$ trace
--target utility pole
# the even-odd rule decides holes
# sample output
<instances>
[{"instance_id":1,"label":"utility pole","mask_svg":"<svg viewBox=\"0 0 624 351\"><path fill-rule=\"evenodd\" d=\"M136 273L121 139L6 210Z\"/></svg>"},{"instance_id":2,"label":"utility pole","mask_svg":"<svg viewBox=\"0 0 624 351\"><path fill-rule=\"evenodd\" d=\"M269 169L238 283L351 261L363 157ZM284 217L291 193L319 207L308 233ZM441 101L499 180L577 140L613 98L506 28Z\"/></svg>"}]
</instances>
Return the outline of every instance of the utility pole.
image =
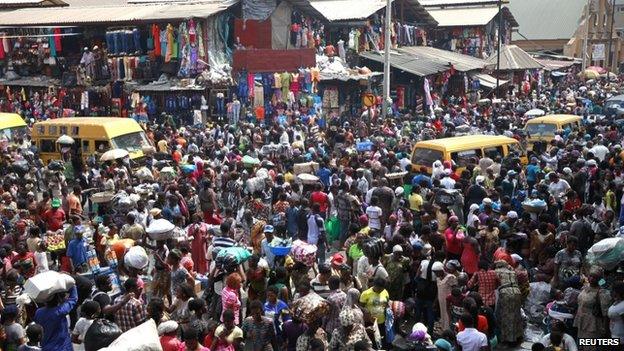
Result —
<instances>
[{"instance_id":1,"label":"utility pole","mask_svg":"<svg viewBox=\"0 0 624 351\"><path fill-rule=\"evenodd\" d=\"M502 34L502 0L498 0L498 30L497 53L497 61L496 84L496 93L498 93L499 85L500 63L501 50Z\"/></svg>"},{"instance_id":2,"label":"utility pole","mask_svg":"<svg viewBox=\"0 0 624 351\"><path fill-rule=\"evenodd\" d=\"M582 71L584 72L587 66L588 46L589 36L590 18L590 14L591 0L588 0L587 3L586 7L585 20L585 32L583 48L582 55Z\"/></svg>"},{"instance_id":3,"label":"utility pole","mask_svg":"<svg viewBox=\"0 0 624 351\"><path fill-rule=\"evenodd\" d=\"M611 77L610 79L612 69L613 67L613 63L615 60L615 53L612 54L612 47L614 32L613 34L614 22L614 16L615 10L616 0L611 0L612 2L611 16L610 21L611 19L609 34L608 54L607 58L608 62L607 69L607 79L610 84L611 81Z\"/></svg>"},{"instance_id":4,"label":"utility pole","mask_svg":"<svg viewBox=\"0 0 624 351\"><path fill-rule=\"evenodd\" d=\"M389 107L390 91L390 60L391 38L390 32L391 24L391 12L392 0L386 0L386 11L385 22L384 37L385 35L384 44L385 44L384 49L385 49L384 56L384 70L383 93L383 98L382 111L381 115L384 120L387 116L387 112Z\"/></svg>"}]
</instances>

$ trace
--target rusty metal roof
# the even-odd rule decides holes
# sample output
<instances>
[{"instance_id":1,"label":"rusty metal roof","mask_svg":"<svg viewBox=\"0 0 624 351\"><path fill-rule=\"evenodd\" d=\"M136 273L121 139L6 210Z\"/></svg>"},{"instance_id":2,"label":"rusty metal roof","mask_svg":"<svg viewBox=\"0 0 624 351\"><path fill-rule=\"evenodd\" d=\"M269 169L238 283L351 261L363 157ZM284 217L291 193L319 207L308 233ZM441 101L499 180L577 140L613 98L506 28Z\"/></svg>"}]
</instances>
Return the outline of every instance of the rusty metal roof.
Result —
<instances>
[{"instance_id":1,"label":"rusty metal roof","mask_svg":"<svg viewBox=\"0 0 624 351\"><path fill-rule=\"evenodd\" d=\"M438 48L423 46L414 46L410 47L401 47L400 51L420 57L434 59L446 63L452 64L455 69L459 71L464 72L483 69L486 65L486 61L475 57L451 51L439 49Z\"/></svg>"}]
</instances>

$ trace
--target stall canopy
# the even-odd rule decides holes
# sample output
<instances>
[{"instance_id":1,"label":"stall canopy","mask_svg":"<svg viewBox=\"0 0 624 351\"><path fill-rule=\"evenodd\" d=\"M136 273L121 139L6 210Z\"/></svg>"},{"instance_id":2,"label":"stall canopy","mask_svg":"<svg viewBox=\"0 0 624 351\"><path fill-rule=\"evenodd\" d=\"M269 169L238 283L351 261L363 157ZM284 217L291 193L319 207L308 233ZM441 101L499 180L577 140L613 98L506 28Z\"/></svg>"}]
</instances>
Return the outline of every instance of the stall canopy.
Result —
<instances>
[{"instance_id":1,"label":"stall canopy","mask_svg":"<svg viewBox=\"0 0 624 351\"><path fill-rule=\"evenodd\" d=\"M436 9L430 8L427 9L429 13L438 23L438 27L452 27L475 26L486 26L498 13L498 6L488 6L486 7L457 7ZM502 10L503 14L513 27L517 27L519 25L507 7L503 7Z\"/></svg>"},{"instance_id":2,"label":"stall canopy","mask_svg":"<svg viewBox=\"0 0 624 351\"><path fill-rule=\"evenodd\" d=\"M25 8L0 13L0 25L5 26L50 25L87 25L136 22L168 21L183 20L193 18L206 18L225 10L239 1L231 1L211 0L213 1L178 3L167 3L126 5L122 6L101 4L102 5L81 5L65 7L43 8Z\"/></svg>"},{"instance_id":3,"label":"stall canopy","mask_svg":"<svg viewBox=\"0 0 624 351\"><path fill-rule=\"evenodd\" d=\"M486 65L486 61L475 57L432 47L422 46L416 46L412 47L404 47L400 49L400 51L412 55L419 57L437 60L443 63L449 63L457 70L461 72L466 72L483 69Z\"/></svg>"},{"instance_id":4,"label":"stall canopy","mask_svg":"<svg viewBox=\"0 0 624 351\"><path fill-rule=\"evenodd\" d=\"M489 89L495 89L496 87L496 78L488 74L482 73L474 73L470 75L473 80L479 80L480 85ZM505 85L510 81L506 80L499 79L499 88Z\"/></svg>"},{"instance_id":5,"label":"stall canopy","mask_svg":"<svg viewBox=\"0 0 624 351\"><path fill-rule=\"evenodd\" d=\"M393 68L397 69L422 77L431 75L446 71L451 68L451 65L438 60L425 57L418 56L403 52L395 52L397 51L391 53L390 58L390 63ZM382 54L375 52L364 52L359 55L365 59L375 61L383 64L384 60L384 56Z\"/></svg>"},{"instance_id":6,"label":"stall canopy","mask_svg":"<svg viewBox=\"0 0 624 351\"><path fill-rule=\"evenodd\" d=\"M289 2L295 7L300 9L312 16L323 19L327 22L336 22L365 20L386 6L386 0L290 0ZM404 0L400 5L408 14L412 14L414 18L418 18L420 23L434 26L438 23L429 14L416 0Z\"/></svg>"},{"instance_id":7,"label":"stall canopy","mask_svg":"<svg viewBox=\"0 0 624 351\"><path fill-rule=\"evenodd\" d=\"M574 61L555 60L551 59L543 59L537 58L536 61L543 65L545 70L552 71L569 68L576 64L580 64L580 62Z\"/></svg>"},{"instance_id":8,"label":"stall canopy","mask_svg":"<svg viewBox=\"0 0 624 351\"><path fill-rule=\"evenodd\" d=\"M516 45L501 45L500 66L500 71L510 71L534 69L540 69L544 66L541 64L528 53ZM497 66L497 52L494 52L491 56L486 59L487 68L496 70Z\"/></svg>"}]
</instances>

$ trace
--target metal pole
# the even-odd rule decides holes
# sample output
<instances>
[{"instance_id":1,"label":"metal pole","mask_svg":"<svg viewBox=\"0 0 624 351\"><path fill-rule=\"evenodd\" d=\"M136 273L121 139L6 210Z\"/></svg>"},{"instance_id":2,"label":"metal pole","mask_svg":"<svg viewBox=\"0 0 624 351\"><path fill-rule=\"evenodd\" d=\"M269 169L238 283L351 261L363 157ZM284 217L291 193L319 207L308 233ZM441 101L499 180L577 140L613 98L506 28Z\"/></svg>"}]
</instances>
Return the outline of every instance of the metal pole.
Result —
<instances>
[{"instance_id":1,"label":"metal pole","mask_svg":"<svg viewBox=\"0 0 624 351\"><path fill-rule=\"evenodd\" d=\"M385 26L384 35L385 37L384 42L384 46L385 51L384 54L384 77L382 113L381 114L382 118L386 119L389 105L390 91L390 59L391 37L390 33L391 21L391 8L392 0L386 0L386 11Z\"/></svg>"},{"instance_id":2,"label":"metal pole","mask_svg":"<svg viewBox=\"0 0 624 351\"><path fill-rule=\"evenodd\" d=\"M610 84L611 81L610 76L611 72L613 69L613 62L616 62L615 57L615 53L612 54L613 33L615 8L616 0L612 0L611 19L609 34L610 36L609 41L607 58L608 62L607 69L607 79Z\"/></svg>"},{"instance_id":3,"label":"metal pole","mask_svg":"<svg viewBox=\"0 0 624 351\"><path fill-rule=\"evenodd\" d=\"M496 96L498 93L499 85L500 63L501 48L502 36L502 0L498 0L498 30L497 53L497 61L496 84Z\"/></svg>"},{"instance_id":4,"label":"metal pole","mask_svg":"<svg viewBox=\"0 0 624 351\"><path fill-rule=\"evenodd\" d=\"M591 0L588 0L587 3L586 7L585 20L585 32L583 48L582 55L582 71L584 72L587 66L587 61L586 63L588 53L588 49L590 18L590 12Z\"/></svg>"}]
</instances>

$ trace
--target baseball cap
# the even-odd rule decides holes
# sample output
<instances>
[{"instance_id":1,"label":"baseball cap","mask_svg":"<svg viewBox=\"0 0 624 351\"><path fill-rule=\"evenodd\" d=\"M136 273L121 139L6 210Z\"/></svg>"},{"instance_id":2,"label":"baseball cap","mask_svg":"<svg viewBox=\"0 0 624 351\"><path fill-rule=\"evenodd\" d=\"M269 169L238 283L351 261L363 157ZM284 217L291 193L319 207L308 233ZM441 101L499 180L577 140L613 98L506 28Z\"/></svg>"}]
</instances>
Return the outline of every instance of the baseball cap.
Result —
<instances>
[{"instance_id":1,"label":"baseball cap","mask_svg":"<svg viewBox=\"0 0 624 351\"><path fill-rule=\"evenodd\" d=\"M61 206L61 202L60 199L56 198L52 199L51 203L51 207L55 208L59 208Z\"/></svg>"},{"instance_id":2,"label":"baseball cap","mask_svg":"<svg viewBox=\"0 0 624 351\"><path fill-rule=\"evenodd\" d=\"M265 225L264 228L264 232L267 233L273 233L274 231L274 227L271 225Z\"/></svg>"},{"instance_id":3,"label":"baseball cap","mask_svg":"<svg viewBox=\"0 0 624 351\"><path fill-rule=\"evenodd\" d=\"M393 254L395 252L403 252L403 248L399 245L394 245L392 250Z\"/></svg>"}]
</instances>

